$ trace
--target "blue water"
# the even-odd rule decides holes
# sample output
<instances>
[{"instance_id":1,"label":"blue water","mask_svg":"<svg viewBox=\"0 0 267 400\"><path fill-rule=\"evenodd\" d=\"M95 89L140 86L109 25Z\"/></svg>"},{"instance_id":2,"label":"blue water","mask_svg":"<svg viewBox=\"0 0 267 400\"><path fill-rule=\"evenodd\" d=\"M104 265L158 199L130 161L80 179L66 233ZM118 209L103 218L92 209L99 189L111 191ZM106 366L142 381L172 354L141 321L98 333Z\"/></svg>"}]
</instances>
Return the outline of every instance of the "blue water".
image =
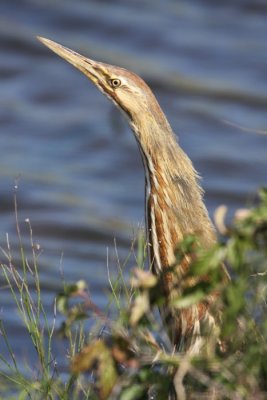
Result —
<instances>
[{"instance_id":1,"label":"blue water","mask_svg":"<svg viewBox=\"0 0 267 400\"><path fill-rule=\"evenodd\" d=\"M30 219L35 241L40 244L42 251L39 262L44 302L48 315L52 319L54 295L62 288L60 268L63 268L66 281L86 280L89 284L92 298L99 307L104 307L107 301L105 293L108 286L106 265L108 248L110 269L116 272L115 238L121 260L127 256L133 238L143 222L144 180L142 165L134 138L124 119L84 76L35 40L36 35L47 37L98 60L126 67L143 76L153 89L183 147L202 176L202 183L206 192L205 199L211 215L216 207L224 202L229 208L230 213L252 201L259 186L267 184L267 2L258 0L226 1L216 5L211 1L173 1L169 0L121 1L75 1L0 0L0 150L0 246L5 249L7 232L13 249L15 262L20 268L14 212L14 185L18 184L18 204L20 224L26 247L29 248L29 228L24 219ZM0 285L1 317L4 321L14 348L31 357L23 330L12 300L1 280ZM0 262L7 261L1 252Z\"/></svg>"}]
</instances>

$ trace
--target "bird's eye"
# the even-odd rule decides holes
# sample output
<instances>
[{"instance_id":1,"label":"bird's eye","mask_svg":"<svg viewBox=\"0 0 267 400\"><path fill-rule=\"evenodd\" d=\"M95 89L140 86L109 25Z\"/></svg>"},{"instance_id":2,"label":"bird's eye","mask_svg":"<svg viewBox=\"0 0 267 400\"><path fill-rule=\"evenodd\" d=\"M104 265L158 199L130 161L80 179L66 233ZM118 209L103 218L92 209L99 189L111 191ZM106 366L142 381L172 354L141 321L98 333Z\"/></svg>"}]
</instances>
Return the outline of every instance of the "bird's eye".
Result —
<instances>
[{"instance_id":1,"label":"bird's eye","mask_svg":"<svg viewBox=\"0 0 267 400\"><path fill-rule=\"evenodd\" d=\"M121 81L119 79L115 78L116 79L110 79L109 82L110 86L114 88L118 88L121 84Z\"/></svg>"}]
</instances>

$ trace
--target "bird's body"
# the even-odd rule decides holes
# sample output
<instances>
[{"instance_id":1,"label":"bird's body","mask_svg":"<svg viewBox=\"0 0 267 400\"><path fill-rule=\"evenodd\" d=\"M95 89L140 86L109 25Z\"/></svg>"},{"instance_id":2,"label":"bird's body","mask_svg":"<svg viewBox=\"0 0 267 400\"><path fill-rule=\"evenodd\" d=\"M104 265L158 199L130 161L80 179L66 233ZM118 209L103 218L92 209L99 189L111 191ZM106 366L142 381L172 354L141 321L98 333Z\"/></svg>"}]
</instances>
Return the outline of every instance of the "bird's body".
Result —
<instances>
[{"instance_id":1,"label":"bird's body","mask_svg":"<svg viewBox=\"0 0 267 400\"><path fill-rule=\"evenodd\" d=\"M186 235L193 234L197 236L201 244L207 248L213 244L215 240L214 230L202 199L202 190L198 183L198 176L189 159L178 144L175 136L153 93L144 81L137 75L125 69L94 61L47 39L38 38L48 47L79 69L125 114L133 131L141 153L145 172L146 204L146 221L148 248L150 253L150 262L153 272L157 275L175 264L175 250L177 246ZM175 266L175 273L169 271L163 275L163 283L162 292L165 298L165 303L161 311L163 318L167 323L171 340L178 350L186 350L197 354L203 345L200 326L203 321L207 322L212 331L214 324L214 320L209 311L210 305L208 301L177 311L168 306L177 293L177 282L182 279L190 263L190 259L185 259L184 263ZM210 296L211 303L215 296Z\"/></svg>"}]
</instances>

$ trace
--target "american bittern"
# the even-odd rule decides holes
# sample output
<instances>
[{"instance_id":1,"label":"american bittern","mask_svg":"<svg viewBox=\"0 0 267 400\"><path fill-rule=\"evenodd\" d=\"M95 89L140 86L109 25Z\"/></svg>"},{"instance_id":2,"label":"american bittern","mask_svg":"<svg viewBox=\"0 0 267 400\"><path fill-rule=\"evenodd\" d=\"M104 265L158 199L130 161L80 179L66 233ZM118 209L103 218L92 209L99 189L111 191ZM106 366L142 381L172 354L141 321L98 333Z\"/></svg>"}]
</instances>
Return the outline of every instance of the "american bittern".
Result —
<instances>
[{"instance_id":1,"label":"american bittern","mask_svg":"<svg viewBox=\"0 0 267 400\"><path fill-rule=\"evenodd\" d=\"M146 222L148 246L150 254L150 261L153 273L158 274L175 264L175 250L180 241L188 234L193 234L197 236L201 244L205 247L211 246L215 240L215 233L202 198L202 190L198 183L198 176L190 160L178 144L170 126L155 97L145 82L137 75L125 69L92 60L48 39L38 38L41 42L85 74L96 86L103 93L125 114L137 141L142 158L145 172ZM200 303L178 311L169 306L172 299L177 293L175 287L187 269L190 262L189 258L184 264L175 266L175 274L170 272L163 274L163 286L162 291L165 298L165 304L161 311L163 318L167 322L170 339L178 351L188 351L197 354L203 345L201 334L201 326L205 325L205 332L208 326L211 334L215 327L215 321L210 312L210 307L216 296L212 294L209 299Z\"/></svg>"}]
</instances>

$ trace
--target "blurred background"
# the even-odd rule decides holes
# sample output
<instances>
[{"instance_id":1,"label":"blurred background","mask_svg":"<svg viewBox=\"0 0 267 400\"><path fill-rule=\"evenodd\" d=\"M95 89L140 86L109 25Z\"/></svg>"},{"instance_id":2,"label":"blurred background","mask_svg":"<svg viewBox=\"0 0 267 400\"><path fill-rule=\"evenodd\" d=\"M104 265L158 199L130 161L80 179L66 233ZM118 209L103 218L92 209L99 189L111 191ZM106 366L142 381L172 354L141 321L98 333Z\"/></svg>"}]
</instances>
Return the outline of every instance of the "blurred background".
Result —
<instances>
[{"instance_id":1,"label":"blurred background","mask_svg":"<svg viewBox=\"0 0 267 400\"><path fill-rule=\"evenodd\" d=\"M105 293L108 287L107 260L112 271L116 275L117 256L114 245L116 240L118 256L122 263L129 253L132 240L144 223L144 175L141 161L134 138L124 119L114 107L83 75L50 51L35 39L36 35L44 36L97 60L126 67L141 75L153 89L181 144L200 173L205 191L205 200L211 215L216 207L222 203L228 206L230 214L237 208L246 206L253 201L258 187L267 183L267 0L248 0L216 2L209 0L114 0L11 0L1 0L0 9L0 246L7 249L6 237L8 233L15 266L20 267L14 208L14 187L18 185L17 194L19 218L24 245L29 249L30 243L28 218L32 226L34 239L42 248L39 262L44 304L51 319L53 314L53 298L62 286L62 269L67 283L83 279L88 282L93 301L101 308L108 302ZM15 312L14 302L7 293L4 284L0 282L0 317L3 321L15 351L24 359L32 357L18 316ZM0 262L7 262L2 252Z\"/></svg>"}]
</instances>

